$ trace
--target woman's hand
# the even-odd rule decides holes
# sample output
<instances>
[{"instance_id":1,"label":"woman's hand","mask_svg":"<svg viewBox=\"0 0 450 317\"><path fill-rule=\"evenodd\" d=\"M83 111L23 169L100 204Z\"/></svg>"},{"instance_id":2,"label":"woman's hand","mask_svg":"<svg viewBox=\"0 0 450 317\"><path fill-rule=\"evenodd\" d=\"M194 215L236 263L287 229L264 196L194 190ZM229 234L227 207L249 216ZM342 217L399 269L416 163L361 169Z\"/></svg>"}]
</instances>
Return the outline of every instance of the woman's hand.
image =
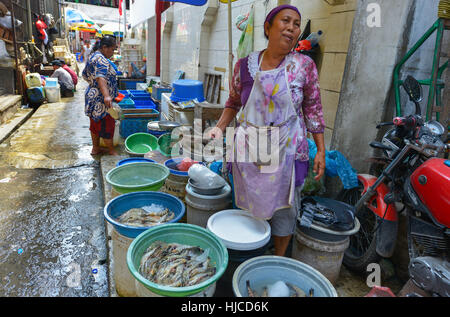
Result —
<instances>
[{"instance_id":1,"label":"woman's hand","mask_svg":"<svg viewBox=\"0 0 450 317\"><path fill-rule=\"evenodd\" d=\"M207 132L206 137L208 139L218 139L222 137L223 133L222 129L216 126L217 127L215 127L211 129Z\"/></svg>"},{"instance_id":2,"label":"woman's hand","mask_svg":"<svg viewBox=\"0 0 450 317\"><path fill-rule=\"evenodd\" d=\"M324 175L325 169L325 152L321 151L318 151L314 159L314 163L313 170L316 175L314 178L317 181L319 181L322 177Z\"/></svg>"},{"instance_id":3,"label":"woman's hand","mask_svg":"<svg viewBox=\"0 0 450 317\"><path fill-rule=\"evenodd\" d=\"M108 108L112 107L112 97L108 95L109 96L105 96L104 98L104 102L107 109Z\"/></svg>"}]
</instances>

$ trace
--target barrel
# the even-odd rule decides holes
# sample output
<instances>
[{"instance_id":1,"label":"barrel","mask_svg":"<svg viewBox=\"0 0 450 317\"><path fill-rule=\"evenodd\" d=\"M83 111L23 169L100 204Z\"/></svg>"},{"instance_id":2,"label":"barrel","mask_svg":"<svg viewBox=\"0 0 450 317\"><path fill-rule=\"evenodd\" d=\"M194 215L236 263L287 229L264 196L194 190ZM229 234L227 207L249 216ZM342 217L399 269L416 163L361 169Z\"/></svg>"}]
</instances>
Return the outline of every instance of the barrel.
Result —
<instances>
[{"instance_id":1,"label":"barrel","mask_svg":"<svg viewBox=\"0 0 450 317\"><path fill-rule=\"evenodd\" d=\"M311 266L323 274L331 283L335 283L338 279L343 258L344 253L349 245L349 236L344 236L340 239L330 239L328 240L320 239L304 232L300 226L298 226L295 233L295 237L293 241L292 258L298 260Z\"/></svg>"},{"instance_id":2,"label":"barrel","mask_svg":"<svg viewBox=\"0 0 450 317\"><path fill-rule=\"evenodd\" d=\"M196 193L188 183L185 187L186 193L185 201L186 205L187 223L197 225L206 228L208 220L211 216L217 212L222 210L227 209L231 206L231 187L227 184L223 187L220 193L216 195L204 195Z\"/></svg>"}]
</instances>

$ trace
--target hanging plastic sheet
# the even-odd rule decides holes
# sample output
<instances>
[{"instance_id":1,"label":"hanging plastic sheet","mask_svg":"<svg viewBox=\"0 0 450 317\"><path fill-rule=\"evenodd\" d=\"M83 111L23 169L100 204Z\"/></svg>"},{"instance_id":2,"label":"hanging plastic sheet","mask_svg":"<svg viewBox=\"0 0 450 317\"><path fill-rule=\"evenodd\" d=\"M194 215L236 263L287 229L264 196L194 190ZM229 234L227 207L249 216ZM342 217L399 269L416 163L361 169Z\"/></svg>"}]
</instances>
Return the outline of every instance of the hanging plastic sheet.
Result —
<instances>
[{"instance_id":1,"label":"hanging plastic sheet","mask_svg":"<svg viewBox=\"0 0 450 317\"><path fill-rule=\"evenodd\" d=\"M237 22L237 27L243 31L237 49L237 58L243 58L249 55L253 51L254 35L254 9L252 5L249 13L248 18L242 16Z\"/></svg>"},{"instance_id":2,"label":"hanging plastic sheet","mask_svg":"<svg viewBox=\"0 0 450 317\"><path fill-rule=\"evenodd\" d=\"M346 158L339 151L333 150L335 151L326 151L326 165L325 172L327 176L334 177L339 176L342 182L345 189L353 188L358 186L358 181L356 172ZM313 162L317 152L317 148L314 141L308 139L309 150L309 154L310 162Z\"/></svg>"}]
</instances>

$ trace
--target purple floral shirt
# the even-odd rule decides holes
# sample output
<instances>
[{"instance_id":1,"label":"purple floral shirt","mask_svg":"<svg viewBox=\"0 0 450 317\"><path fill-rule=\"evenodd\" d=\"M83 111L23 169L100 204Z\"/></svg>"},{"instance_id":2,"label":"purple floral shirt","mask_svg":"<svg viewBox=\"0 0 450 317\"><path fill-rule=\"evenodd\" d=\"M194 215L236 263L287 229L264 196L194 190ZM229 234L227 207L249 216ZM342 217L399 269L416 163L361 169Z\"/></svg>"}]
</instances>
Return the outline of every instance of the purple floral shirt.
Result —
<instances>
[{"instance_id":1,"label":"purple floral shirt","mask_svg":"<svg viewBox=\"0 0 450 317\"><path fill-rule=\"evenodd\" d=\"M304 129L311 133L323 133L325 128L318 78L318 74L316 66L313 60L309 56L291 51L284 59L278 67L286 67L288 77L288 81L293 103L300 118L300 123ZM245 58L238 60L235 66L231 84L229 98L225 104L225 108L232 108L239 111L243 105L245 106L253 85L255 75L259 70L259 61L262 51L260 52L254 52ZM305 137L305 144L298 145L296 158L300 161L308 161L308 144Z\"/></svg>"}]
</instances>

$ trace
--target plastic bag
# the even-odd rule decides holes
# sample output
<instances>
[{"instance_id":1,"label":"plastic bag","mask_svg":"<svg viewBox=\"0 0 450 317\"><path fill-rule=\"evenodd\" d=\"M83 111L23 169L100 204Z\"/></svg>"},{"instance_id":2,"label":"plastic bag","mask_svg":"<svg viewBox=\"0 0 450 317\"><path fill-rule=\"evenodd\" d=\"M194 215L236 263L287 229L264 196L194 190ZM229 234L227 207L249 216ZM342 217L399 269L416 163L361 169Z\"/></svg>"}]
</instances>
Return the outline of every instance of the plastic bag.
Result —
<instances>
[{"instance_id":1,"label":"plastic bag","mask_svg":"<svg viewBox=\"0 0 450 317\"><path fill-rule=\"evenodd\" d=\"M195 161L188 157L186 157L176 166L179 171L188 171L192 165L200 163L197 161Z\"/></svg>"},{"instance_id":2,"label":"plastic bag","mask_svg":"<svg viewBox=\"0 0 450 317\"><path fill-rule=\"evenodd\" d=\"M113 102L111 107L107 109L107 111L113 119L118 120L121 116L122 111L120 107L117 103Z\"/></svg>"},{"instance_id":3,"label":"plastic bag","mask_svg":"<svg viewBox=\"0 0 450 317\"><path fill-rule=\"evenodd\" d=\"M200 187L209 187L216 188L224 185L225 183L224 179L209 169L205 166L200 164L193 164L189 169L188 174L191 179Z\"/></svg>"},{"instance_id":4,"label":"plastic bag","mask_svg":"<svg viewBox=\"0 0 450 317\"><path fill-rule=\"evenodd\" d=\"M6 49L6 45L4 41L0 39L0 60L3 59L10 59L10 57Z\"/></svg>"},{"instance_id":5,"label":"plastic bag","mask_svg":"<svg viewBox=\"0 0 450 317\"><path fill-rule=\"evenodd\" d=\"M254 18L254 9L252 5L246 24L245 29L242 34L237 48L237 57L239 58L243 58L250 54L253 50L254 34L254 28L253 24Z\"/></svg>"},{"instance_id":6,"label":"plastic bag","mask_svg":"<svg viewBox=\"0 0 450 317\"><path fill-rule=\"evenodd\" d=\"M334 177L339 176L342 182L345 189L353 188L358 186L357 174L348 161L339 151L333 150L335 151L326 151L326 162L325 173L327 176ZM310 162L313 162L317 152L317 148L313 140L308 139L309 150L309 154Z\"/></svg>"}]
</instances>

